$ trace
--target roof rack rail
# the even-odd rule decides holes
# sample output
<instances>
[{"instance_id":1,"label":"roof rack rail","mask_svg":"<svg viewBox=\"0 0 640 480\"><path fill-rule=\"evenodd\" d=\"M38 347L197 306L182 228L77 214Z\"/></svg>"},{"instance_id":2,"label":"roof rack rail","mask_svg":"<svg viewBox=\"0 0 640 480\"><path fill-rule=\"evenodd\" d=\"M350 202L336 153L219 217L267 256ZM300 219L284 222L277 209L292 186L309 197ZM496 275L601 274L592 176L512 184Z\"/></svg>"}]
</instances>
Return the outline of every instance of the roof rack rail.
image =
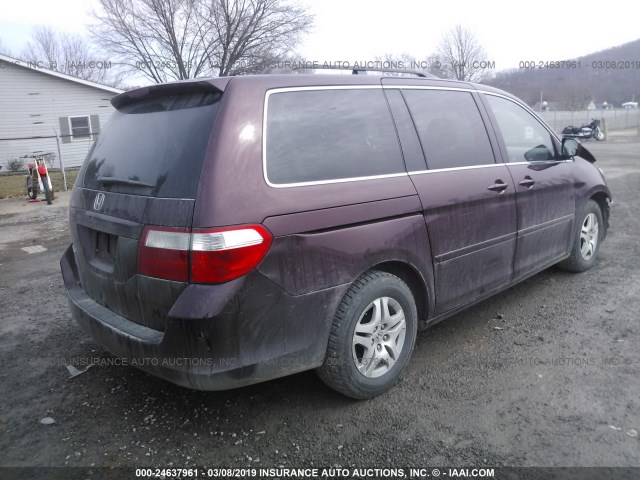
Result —
<instances>
[{"instance_id":1,"label":"roof rack rail","mask_svg":"<svg viewBox=\"0 0 640 480\"><path fill-rule=\"evenodd\" d=\"M316 65L313 69L318 69L351 70L353 75L357 75L363 72L378 72L401 73L415 75L422 78L439 78L434 75L429 73L417 70L406 69L386 68L379 68L351 67L347 65L342 67L335 65Z\"/></svg>"},{"instance_id":2,"label":"roof rack rail","mask_svg":"<svg viewBox=\"0 0 640 480\"><path fill-rule=\"evenodd\" d=\"M367 71L379 72L402 73L415 75L422 78L438 78L438 77L430 73L417 70L405 69L398 69L388 68L384 69L368 68L356 68L352 70L352 74L356 75L360 72L369 72Z\"/></svg>"},{"instance_id":3,"label":"roof rack rail","mask_svg":"<svg viewBox=\"0 0 640 480\"><path fill-rule=\"evenodd\" d=\"M363 72L377 72L400 73L414 75L423 78L429 78L438 79L439 77L430 73L417 70L388 68L378 68L352 67L347 65L343 66L322 64L324 65L315 65L311 67L297 67L282 69L277 69L267 68L262 71L263 74L278 73L291 73L303 70L351 70L353 75L357 75Z\"/></svg>"}]
</instances>

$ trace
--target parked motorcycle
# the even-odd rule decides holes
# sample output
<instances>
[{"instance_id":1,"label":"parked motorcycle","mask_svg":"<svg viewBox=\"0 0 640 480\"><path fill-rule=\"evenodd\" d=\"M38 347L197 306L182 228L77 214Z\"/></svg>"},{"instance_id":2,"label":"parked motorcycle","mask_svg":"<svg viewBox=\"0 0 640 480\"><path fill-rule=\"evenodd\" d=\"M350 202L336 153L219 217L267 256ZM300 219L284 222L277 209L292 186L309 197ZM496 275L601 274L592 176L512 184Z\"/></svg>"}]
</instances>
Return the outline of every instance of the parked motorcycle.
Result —
<instances>
[{"instance_id":1,"label":"parked motorcycle","mask_svg":"<svg viewBox=\"0 0 640 480\"><path fill-rule=\"evenodd\" d=\"M51 205L53 198L53 190L46 163L43 157L35 157L35 163L28 163L28 174L26 177L26 184L28 196L33 200L35 200L39 192L44 192L47 204Z\"/></svg>"},{"instance_id":2,"label":"parked motorcycle","mask_svg":"<svg viewBox=\"0 0 640 480\"><path fill-rule=\"evenodd\" d=\"M598 141L601 141L605 139L605 135L600 126L600 120L594 119L588 124L580 127L570 126L565 127L562 131L563 138L587 139L594 138Z\"/></svg>"}]
</instances>

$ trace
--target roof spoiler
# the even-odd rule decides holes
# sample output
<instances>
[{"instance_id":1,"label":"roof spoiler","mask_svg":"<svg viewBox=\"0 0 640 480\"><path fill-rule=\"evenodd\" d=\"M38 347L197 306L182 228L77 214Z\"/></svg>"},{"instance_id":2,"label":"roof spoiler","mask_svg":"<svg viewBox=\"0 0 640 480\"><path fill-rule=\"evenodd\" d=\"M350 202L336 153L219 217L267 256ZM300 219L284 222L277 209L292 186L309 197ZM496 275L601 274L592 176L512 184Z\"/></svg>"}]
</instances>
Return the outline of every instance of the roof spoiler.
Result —
<instances>
[{"instance_id":1,"label":"roof spoiler","mask_svg":"<svg viewBox=\"0 0 640 480\"><path fill-rule=\"evenodd\" d=\"M217 93L222 93L227 85L229 78L215 78L217 79L205 80L187 81L153 85L134 89L115 96L110 100L114 108L119 109L124 106L141 100L155 97L171 95L181 95L206 92Z\"/></svg>"}]
</instances>

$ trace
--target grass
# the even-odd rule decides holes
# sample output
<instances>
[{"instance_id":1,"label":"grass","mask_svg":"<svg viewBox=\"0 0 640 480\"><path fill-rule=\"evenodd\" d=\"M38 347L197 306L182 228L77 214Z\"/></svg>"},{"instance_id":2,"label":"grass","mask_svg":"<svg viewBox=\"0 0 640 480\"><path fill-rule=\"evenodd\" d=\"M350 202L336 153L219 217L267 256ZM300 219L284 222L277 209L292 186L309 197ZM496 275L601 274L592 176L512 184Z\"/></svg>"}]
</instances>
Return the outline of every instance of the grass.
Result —
<instances>
[{"instance_id":1,"label":"grass","mask_svg":"<svg viewBox=\"0 0 640 480\"><path fill-rule=\"evenodd\" d=\"M17 173L13 174L0 175L0 198L18 197L27 195L26 186L26 173ZM58 192L63 191L62 175L60 171L53 171L50 172L52 184L54 192ZM66 171L67 185L70 190L73 185L80 169L67 169Z\"/></svg>"}]
</instances>

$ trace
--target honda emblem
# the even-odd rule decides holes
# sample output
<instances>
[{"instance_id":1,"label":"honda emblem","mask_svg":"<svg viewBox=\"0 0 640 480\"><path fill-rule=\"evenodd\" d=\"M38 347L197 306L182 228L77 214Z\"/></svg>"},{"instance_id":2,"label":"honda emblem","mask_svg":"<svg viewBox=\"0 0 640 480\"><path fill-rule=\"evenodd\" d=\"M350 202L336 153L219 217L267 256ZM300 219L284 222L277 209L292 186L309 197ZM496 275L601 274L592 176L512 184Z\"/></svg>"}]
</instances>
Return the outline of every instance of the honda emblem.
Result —
<instances>
[{"instance_id":1,"label":"honda emblem","mask_svg":"<svg viewBox=\"0 0 640 480\"><path fill-rule=\"evenodd\" d=\"M104 203L105 197L104 193L100 192L98 192L94 200L93 208L96 212L102 209Z\"/></svg>"}]
</instances>

